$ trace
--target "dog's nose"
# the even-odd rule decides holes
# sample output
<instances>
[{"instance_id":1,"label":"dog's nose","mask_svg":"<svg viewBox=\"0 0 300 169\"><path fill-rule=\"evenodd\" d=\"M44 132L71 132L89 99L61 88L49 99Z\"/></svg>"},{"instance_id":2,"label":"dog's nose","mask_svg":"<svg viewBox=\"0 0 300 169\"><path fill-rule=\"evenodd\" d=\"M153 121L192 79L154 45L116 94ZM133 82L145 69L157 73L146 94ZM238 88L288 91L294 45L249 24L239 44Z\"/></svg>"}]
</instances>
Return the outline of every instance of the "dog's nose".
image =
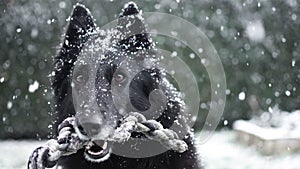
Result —
<instances>
[{"instance_id":1,"label":"dog's nose","mask_svg":"<svg viewBox=\"0 0 300 169\"><path fill-rule=\"evenodd\" d=\"M81 125L85 133L89 136L94 136L98 134L99 134L99 133L101 129L101 125L98 123L88 122L84 122L86 123L81 123Z\"/></svg>"}]
</instances>

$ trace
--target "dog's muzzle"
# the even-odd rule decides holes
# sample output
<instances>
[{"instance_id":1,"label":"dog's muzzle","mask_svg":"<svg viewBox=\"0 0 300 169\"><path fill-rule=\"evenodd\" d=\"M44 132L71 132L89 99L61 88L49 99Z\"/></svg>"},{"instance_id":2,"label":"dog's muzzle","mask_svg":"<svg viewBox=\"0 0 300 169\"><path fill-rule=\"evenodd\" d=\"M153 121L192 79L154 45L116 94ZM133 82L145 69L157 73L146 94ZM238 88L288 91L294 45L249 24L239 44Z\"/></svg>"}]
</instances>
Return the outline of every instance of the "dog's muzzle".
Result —
<instances>
[{"instance_id":1,"label":"dog's muzzle","mask_svg":"<svg viewBox=\"0 0 300 169\"><path fill-rule=\"evenodd\" d=\"M90 142L85 148L85 149L84 153L86 160L93 162L101 162L106 160L110 157L111 149L108 141L97 140L97 141Z\"/></svg>"},{"instance_id":2,"label":"dog's muzzle","mask_svg":"<svg viewBox=\"0 0 300 169\"><path fill-rule=\"evenodd\" d=\"M106 160L110 157L111 149L111 143L109 142L104 138L96 138L89 134L96 134L96 133L101 135L102 134L97 132L99 132L98 128L83 128L83 126L82 125L78 125L78 120L75 124L74 128L80 139L83 140L89 141L89 143L85 146L84 147L84 153L85 159L91 162L101 162ZM95 133L91 133L92 130Z\"/></svg>"}]
</instances>

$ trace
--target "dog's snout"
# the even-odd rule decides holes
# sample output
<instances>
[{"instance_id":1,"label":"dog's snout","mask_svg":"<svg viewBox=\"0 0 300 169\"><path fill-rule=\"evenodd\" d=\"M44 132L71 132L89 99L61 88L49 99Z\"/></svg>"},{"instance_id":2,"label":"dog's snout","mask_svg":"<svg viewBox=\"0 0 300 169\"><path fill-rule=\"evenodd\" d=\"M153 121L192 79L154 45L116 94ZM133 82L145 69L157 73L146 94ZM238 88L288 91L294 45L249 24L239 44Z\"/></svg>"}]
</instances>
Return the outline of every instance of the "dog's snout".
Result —
<instances>
[{"instance_id":1,"label":"dog's snout","mask_svg":"<svg viewBox=\"0 0 300 169\"><path fill-rule=\"evenodd\" d=\"M94 136L98 134L99 133L101 129L101 125L99 123L87 122L86 123L82 123L81 125L83 129L88 136Z\"/></svg>"}]
</instances>

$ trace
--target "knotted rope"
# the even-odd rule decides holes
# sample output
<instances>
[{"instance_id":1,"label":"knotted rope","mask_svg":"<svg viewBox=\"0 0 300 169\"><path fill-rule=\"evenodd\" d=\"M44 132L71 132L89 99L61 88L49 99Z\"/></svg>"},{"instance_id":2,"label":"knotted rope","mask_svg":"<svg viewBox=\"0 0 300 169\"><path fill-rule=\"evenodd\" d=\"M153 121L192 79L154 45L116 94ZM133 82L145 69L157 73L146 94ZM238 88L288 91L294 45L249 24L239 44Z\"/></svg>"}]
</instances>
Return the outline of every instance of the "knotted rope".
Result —
<instances>
[{"instance_id":1,"label":"knotted rope","mask_svg":"<svg viewBox=\"0 0 300 169\"><path fill-rule=\"evenodd\" d=\"M141 114L136 112L132 112L125 118L124 119L121 124L115 131L112 142L113 141L121 142L123 141L127 141L130 137L132 132L135 132L142 133L148 138L152 140L155 140L159 142L164 146L169 149L182 153L188 149L188 147L186 143L182 140L180 140L176 132L170 129L164 129L161 123L160 123L155 120L146 120L146 118Z\"/></svg>"},{"instance_id":2,"label":"knotted rope","mask_svg":"<svg viewBox=\"0 0 300 169\"><path fill-rule=\"evenodd\" d=\"M54 139L47 141L46 145L35 149L29 159L28 165L28 169L42 169L52 167L54 166L59 158L63 156L67 156L71 154L75 153L80 149L89 144L92 140L87 137L82 138L82 133L77 133L80 132L75 121L75 117L68 117L58 126L59 134L56 140ZM179 138L176 132L170 129L164 129L161 123L155 120L148 120L141 114L136 112L132 112L122 120L120 125L115 131L111 138L107 139L110 141L119 142L124 142L128 140L133 132L142 133L148 138L159 142L165 147L180 153L182 153L188 149L187 145L184 141Z\"/></svg>"}]
</instances>

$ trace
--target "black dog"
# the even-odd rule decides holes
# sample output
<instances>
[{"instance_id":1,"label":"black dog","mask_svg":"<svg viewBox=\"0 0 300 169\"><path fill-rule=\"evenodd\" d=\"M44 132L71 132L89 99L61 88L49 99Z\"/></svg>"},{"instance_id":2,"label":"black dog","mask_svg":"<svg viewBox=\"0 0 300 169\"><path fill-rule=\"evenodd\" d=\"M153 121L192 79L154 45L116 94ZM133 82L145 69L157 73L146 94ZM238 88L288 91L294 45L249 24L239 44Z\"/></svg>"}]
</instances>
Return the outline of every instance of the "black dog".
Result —
<instances>
[{"instance_id":1,"label":"black dog","mask_svg":"<svg viewBox=\"0 0 300 169\"><path fill-rule=\"evenodd\" d=\"M100 31L96 26L90 13L83 5L77 5L73 10L61 49L55 59L54 75L52 81L55 97L55 108L58 115L57 124L62 122L66 117L73 116L82 109L81 102L74 104L74 95L77 94L79 98L92 94L80 93L81 90L91 78L94 78L95 91L92 91L96 98L96 107L88 103L91 109L96 108L89 118L94 120L86 122L84 118L79 118L79 123L83 133L93 136L103 133L102 128L113 130L118 124L120 118L129 111L128 106L129 102L136 110L145 112L151 108L152 102L159 102L162 100L149 99L151 91L156 89L160 89L166 97L166 106L161 114L156 120L162 124L164 128L169 128L184 110L182 102L178 93L172 85L167 82L163 72L156 66L146 67L144 63L155 61L155 47L147 33L138 9L133 2L126 4L118 20L118 25L109 33ZM108 149L106 144L105 148L99 146L94 148L94 152L101 149L101 153L86 153L84 149L80 150L75 154L59 159L58 165L65 169L177 169L200 169L201 167L193 142L192 134L188 133L184 140L188 145L188 150L183 153L179 153L171 150L167 151L155 156L144 158L133 158L120 156L108 151L102 151L104 149ZM79 64L75 69L76 62L77 64L79 59L91 57L98 57L99 62L94 62L93 58L88 60L98 66L95 72L95 77L89 77L89 71L95 67L85 67ZM129 60L127 63L134 59L136 64L132 66L140 71L129 80L129 75L128 70L120 67L124 60ZM122 93L130 99L114 98L112 91L112 86L116 86L118 92ZM120 105L116 107L114 99L123 101ZM128 93L124 92L126 86L130 89ZM133 137L144 137L136 133ZM77 104L80 110L76 109ZM96 122L99 118L101 122Z\"/></svg>"}]
</instances>

